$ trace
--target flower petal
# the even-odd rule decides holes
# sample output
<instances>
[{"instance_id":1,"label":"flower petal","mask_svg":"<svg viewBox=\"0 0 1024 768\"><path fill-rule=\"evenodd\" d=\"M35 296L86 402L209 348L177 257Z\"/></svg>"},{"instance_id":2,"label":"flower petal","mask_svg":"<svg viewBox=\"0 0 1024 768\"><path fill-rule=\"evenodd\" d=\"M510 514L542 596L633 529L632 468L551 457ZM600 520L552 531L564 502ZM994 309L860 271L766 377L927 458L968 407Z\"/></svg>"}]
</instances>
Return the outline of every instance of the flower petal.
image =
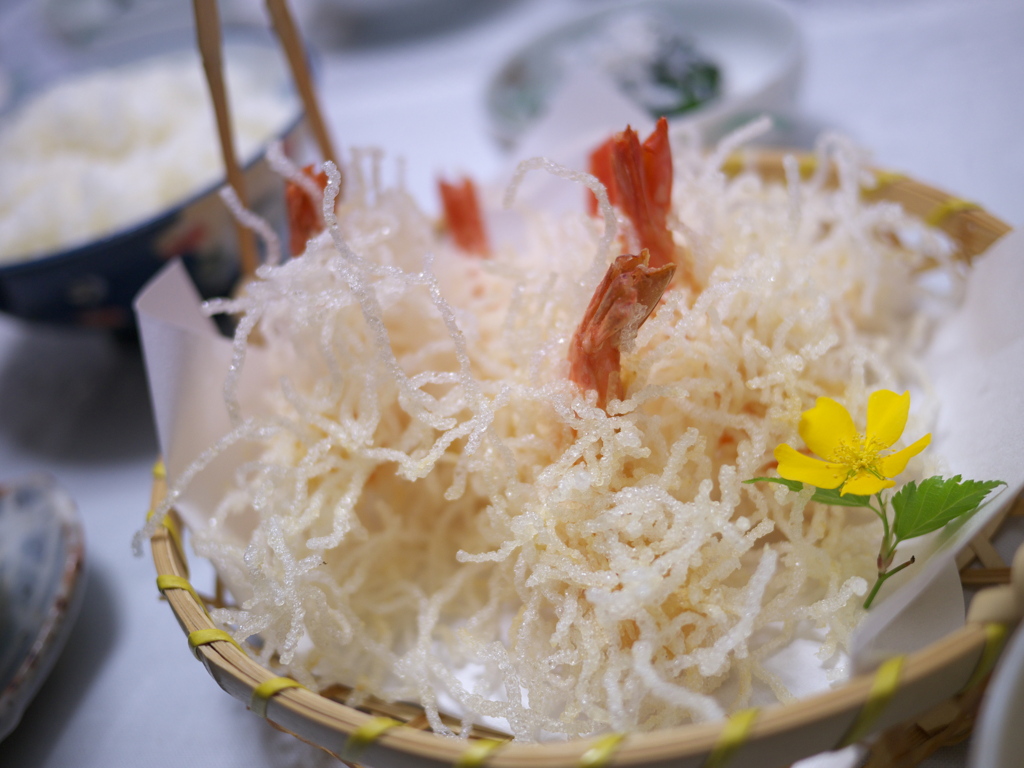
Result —
<instances>
[{"instance_id":1,"label":"flower petal","mask_svg":"<svg viewBox=\"0 0 1024 768\"><path fill-rule=\"evenodd\" d=\"M867 472L859 472L842 486L841 495L851 494L858 495L873 495L886 488L894 487L895 483L891 480L881 479Z\"/></svg>"},{"instance_id":2,"label":"flower petal","mask_svg":"<svg viewBox=\"0 0 1024 768\"><path fill-rule=\"evenodd\" d=\"M778 474L785 479L798 481L822 488L830 489L838 487L846 476L847 472L846 468L841 465L823 461L806 455L797 451L787 444L781 444L773 451L778 464Z\"/></svg>"},{"instance_id":3,"label":"flower petal","mask_svg":"<svg viewBox=\"0 0 1024 768\"><path fill-rule=\"evenodd\" d=\"M888 456L880 458L877 463L878 469L887 477L894 477L904 471L909 460L921 452L930 444L931 434L929 433L910 445Z\"/></svg>"},{"instance_id":4,"label":"flower petal","mask_svg":"<svg viewBox=\"0 0 1024 768\"><path fill-rule=\"evenodd\" d=\"M852 418L846 408L836 401L826 397L818 397L814 407L804 412L801 417L798 429L800 436L811 451L826 460L831 459L842 442L853 443L858 435Z\"/></svg>"},{"instance_id":5,"label":"flower petal","mask_svg":"<svg viewBox=\"0 0 1024 768\"><path fill-rule=\"evenodd\" d=\"M910 407L910 395L908 390L901 395L889 390L879 390L872 393L869 397L867 409L867 420L865 436L869 444L873 439L882 448L889 448L899 439L905 429Z\"/></svg>"}]
</instances>

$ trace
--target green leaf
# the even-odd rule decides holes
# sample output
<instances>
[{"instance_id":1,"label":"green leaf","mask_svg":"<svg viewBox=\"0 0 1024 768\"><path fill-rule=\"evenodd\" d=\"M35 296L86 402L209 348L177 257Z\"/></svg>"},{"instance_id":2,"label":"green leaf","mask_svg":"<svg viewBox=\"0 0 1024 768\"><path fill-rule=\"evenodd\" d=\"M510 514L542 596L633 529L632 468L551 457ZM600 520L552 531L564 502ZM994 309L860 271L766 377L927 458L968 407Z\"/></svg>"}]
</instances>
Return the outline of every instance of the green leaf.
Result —
<instances>
[{"instance_id":1,"label":"green leaf","mask_svg":"<svg viewBox=\"0 0 1024 768\"><path fill-rule=\"evenodd\" d=\"M817 488L814 495L812 497L812 501L838 506L855 507L862 507L867 508L871 507L871 497L851 494L841 495L840 489L825 489Z\"/></svg>"},{"instance_id":2,"label":"green leaf","mask_svg":"<svg viewBox=\"0 0 1024 768\"><path fill-rule=\"evenodd\" d=\"M891 499L894 512L894 532L897 541L914 538L937 530L956 518L976 510L990 491L1000 485L1005 485L1004 481L965 481L959 475L947 479L937 476L929 478L918 484L912 481L904 485Z\"/></svg>"},{"instance_id":3,"label":"green leaf","mask_svg":"<svg viewBox=\"0 0 1024 768\"><path fill-rule=\"evenodd\" d=\"M769 482L784 485L792 491L797 492L803 489L803 482L789 480L779 477L759 477L742 481L747 484L759 482Z\"/></svg>"}]
</instances>

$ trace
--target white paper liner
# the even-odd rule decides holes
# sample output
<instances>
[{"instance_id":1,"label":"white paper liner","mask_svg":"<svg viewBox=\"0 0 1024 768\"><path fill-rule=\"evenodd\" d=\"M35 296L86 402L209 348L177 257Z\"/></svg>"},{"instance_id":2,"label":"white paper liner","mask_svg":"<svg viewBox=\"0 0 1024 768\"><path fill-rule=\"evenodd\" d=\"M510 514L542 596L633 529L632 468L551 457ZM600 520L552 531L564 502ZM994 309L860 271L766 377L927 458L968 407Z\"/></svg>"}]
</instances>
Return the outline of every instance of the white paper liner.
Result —
<instances>
[{"instance_id":1,"label":"white paper liner","mask_svg":"<svg viewBox=\"0 0 1024 768\"><path fill-rule=\"evenodd\" d=\"M976 261L969 273L964 300L958 310L943 318L924 358L941 406L933 433L933 449L943 456L952 473L976 480L1002 479L1008 486L995 490L972 518L959 520L926 539L911 541L920 561L890 580L878 606L870 612L853 637L852 649L857 672L873 668L883 659L921 647L917 623L908 619L910 603L954 564L957 553L1007 504L1012 502L1024 486L1024 304L1017 295L1024 280L1024 232L1015 230L998 241Z\"/></svg>"}]
</instances>

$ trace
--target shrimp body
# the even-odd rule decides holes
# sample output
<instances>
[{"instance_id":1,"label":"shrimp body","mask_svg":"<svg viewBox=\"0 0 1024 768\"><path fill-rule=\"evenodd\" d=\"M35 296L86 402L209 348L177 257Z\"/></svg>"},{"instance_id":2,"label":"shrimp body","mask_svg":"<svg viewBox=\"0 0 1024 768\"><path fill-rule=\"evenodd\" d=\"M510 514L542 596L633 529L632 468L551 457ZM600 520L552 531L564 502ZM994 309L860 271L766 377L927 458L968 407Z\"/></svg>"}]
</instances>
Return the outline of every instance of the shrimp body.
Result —
<instances>
[{"instance_id":1,"label":"shrimp body","mask_svg":"<svg viewBox=\"0 0 1024 768\"><path fill-rule=\"evenodd\" d=\"M294 181L288 180L285 187L285 199L289 228L289 251L295 257L305 251L308 240L323 231L324 226L319 208L320 201L312 199L302 186ZM326 187L328 180L325 172L314 172L312 164L302 168L302 173L309 177L322 192Z\"/></svg>"},{"instance_id":2,"label":"shrimp body","mask_svg":"<svg viewBox=\"0 0 1024 768\"><path fill-rule=\"evenodd\" d=\"M654 310L671 281L676 267L672 263L656 266L649 266L650 254L646 249L638 255L623 254L615 259L600 282L569 345L570 379L585 391L596 390L598 406L603 408L612 399L623 399L624 386L620 373L621 349L635 337L638 329Z\"/></svg>"},{"instance_id":3,"label":"shrimp body","mask_svg":"<svg viewBox=\"0 0 1024 768\"><path fill-rule=\"evenodd\" d=\"M446 225L457 247L464 252L479 256L487 256L491 251L475 184L469 177L463 177L458 183L450 183L440 179L438 183Z\"/></svg>"}]
</instances>

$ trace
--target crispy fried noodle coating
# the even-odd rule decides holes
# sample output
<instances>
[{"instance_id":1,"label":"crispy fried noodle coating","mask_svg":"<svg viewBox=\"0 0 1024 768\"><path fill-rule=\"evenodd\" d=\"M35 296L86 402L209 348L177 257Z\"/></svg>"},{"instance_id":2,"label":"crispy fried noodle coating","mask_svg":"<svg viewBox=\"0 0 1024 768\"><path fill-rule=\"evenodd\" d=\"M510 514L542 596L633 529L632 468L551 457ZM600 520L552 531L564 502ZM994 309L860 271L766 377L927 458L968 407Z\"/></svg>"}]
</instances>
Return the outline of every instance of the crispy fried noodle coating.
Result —
<instances>
[{"instance_id":1,"label":"crispy fried noodle coating","mask_svg":"<svg viewBox=\"0 0 1024 768\"><path fill-rule=\"evenodd\" d=\"M213 615L239 639L261 637L260 659L312 688L351 685L354 705L368 695L421 703L435 731L452 733L438 713L449 710L468 722L499 722L520 740L561 738L709 720L768 696L787 702L792 696L769 661L798 637L815 639L821 666L836 665L862 612L858 601L873 574L880 524L870 513L821 506L776 485L741 481L773 472L772 448L795 438L799 414L824 394L863 411L870 388L927 387L917 364L937 293L921 275L925 264L951 264L949 243L891 203L864 203L865 157L845 141L827 136L816 150L838 170L839 187L827 189L823 171L803 180L792 157L787 163L788 183L769 185L749 171L730 178L719 169L732 144L707 152L685 136L673 138L671 206L666 219L678 272L670 269L632 321L622 313L610 351L616 390L586 390L570 377L570 345L597 287L617 256L642 252L635 225L609 201L594 177L537 160L520 174L562 187L579 212L538 211L522 191L492 232L488 257L466 253L397 185L387 185L379 152L354 152L346 172L346 197L337 202L338 174L330 165L322 232L311 238L302 256L265 268L239 297L209 306L240 318L226 396L237 428L232 441L248 445L253 459L239 468L208 526L192 533L196 553L210 559L238 601ZM275 380L259 413L241 410L232 390L255 331ZM598 192L598 216L586 212L584 184Z\"/></svg>"}]
</instances>

